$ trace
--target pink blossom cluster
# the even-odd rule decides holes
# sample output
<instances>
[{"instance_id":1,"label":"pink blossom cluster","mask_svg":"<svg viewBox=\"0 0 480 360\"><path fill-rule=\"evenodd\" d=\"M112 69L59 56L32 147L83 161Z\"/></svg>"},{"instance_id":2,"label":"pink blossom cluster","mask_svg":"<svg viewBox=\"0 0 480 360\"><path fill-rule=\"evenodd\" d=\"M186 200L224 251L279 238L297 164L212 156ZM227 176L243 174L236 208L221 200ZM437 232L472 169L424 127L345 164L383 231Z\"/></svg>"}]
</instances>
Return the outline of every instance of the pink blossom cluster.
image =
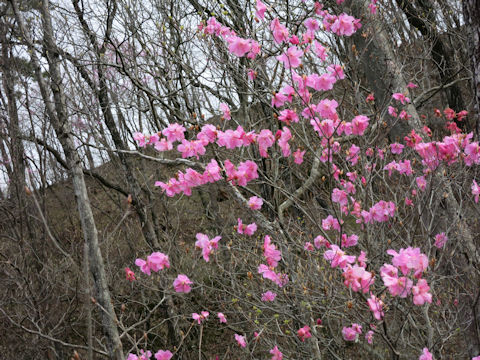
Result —
<instances>
[{"instance_id":1,"label":"pink blossom cluster","mask_svg":"<svg viewBox=\"0 0 480 360\"><path fill-rule=\"evenodd\" d=\"M126 360L148 360L150 359L152 355L151 351L148 351L140 350L140 356L138 356L134 354L129 353ZM168 350L159 350L154 354L154 358L157 360L170 360L173 356L173 354Z\"/></svg>"},{"instance_id":2,"label":"pink blossom cluster","mask_svg":"<svg viewBox=\"0 0 480 360\"><path fill-rule=\"evenodd\" d=\"M342 330L342 335L345 341L357 341L359 336L362 332L362 326L356 323L354 323L349 327L344 327Z\"/></svg>"},{"instance_id":3,"label":"pink blossom cluster","mask_svg":"<svg viewBox=\"0 0 480 360\"><path fill-rule=\"evenodd\" d=\"M178 171L176 177L172 178L166 183L159 181L155 181L155 186L161 187L166 193L167 197L173 197L174 195L182 193L188 196L192 195L192 188L200 186L208 183L212 183L222 179L221 170L215 159L212 159L209 164L205 167L205 171L201 174L191 168L187 168L184 174L182 171Z\"/></svg>"},{"instance_id":4,"label":"pink blossom cluster","mask_svg":"<svg viewBox=\"0 0 480 360\"><path fill-rule=\"evenodd\" d=\"M138 258L136 259L135 263L140 269L144 273L151 276L151 271L157 272L166 268L170 268L170 265L168 255L161 252L154 252L148 256L146 262L144 259Z\"/></svg>"},{"instance_id":5,"label":"pink blossom cluster","mask_svg":"<svg viewBox=\"0 0 480 360\"><path fill-rule=\"evenodd\" d=\"M213 35L218 36L222 38L228 43L228 49L230 52L238 57L242 57L245 56L250 59L254 59L260 52L260 46L257 41L250 39L245 39L237 36L235 32L228 27L223 25L217 21L216 17L211 17L207 20L206 25L202 23L198 25L198 30L203 32L206 35Z\"/></svg>"},{"instance_id":6,"label":"pink blossom cluster","mask_svg":"<svg viewBox=\"0 0 480 360\"><path fill-rule=\"evenodd\" d=\"M288 276L285 274L275 272L275 268L277 267L278 263L281 259L281 253L271 241L270 237L267 234L264 239L263 253L268 265L260 264L258 268L258 273L262 275L263 277L272 281L276 283L280 287L284 286L288 281Z\"/></svg>"},{"instance_id":7,"label":"pink blossom cluster","mask_svg":"<svg viewBox=\"0 0 480 360\"><path fill-rule=\"evenodd\" d=\"M297 334L300 340L303 342L312 336L310 332L311 328L307 325L303 326L305 327L300 328L297 332Z\"/></svg>"},{"instance_id":8,"label":"pink blossom cluster","mask_svg":"<svg viewBox=\"0 0 480 360\"><path fill-rule=\"evenodd\" d=\"M257 225L256 223L252 223L247 225L243 224L242 219L238 218L237 221L237 226L236 228L238 233L250 236L253 236L257 229Z\"/></svg>"},{"instance_id":9,"label":"pink blossom cluster","mask_svg":"<svg viewBox=\"0 0 480 360\"><path fill-rule=\"evenodd\" d=\"M366 210L362 210L360 213L364 223L368 224L374 221L379 222L386 222L395 215L396 208L395 203L391 202L387 202L383 200L381 200L370 208L368 212ZM358 222L362 221L359 218L357 221Z\"/></svg>"},{"instance_id":10,"label":"pink blossom cluster","mask_svg":"<svg viewBox=\"0 0 480 360\"><path fill-rule=\"evenodd\" d=\"M411 294L413 295L413 301L415 305L423 305L425 302L432 303L432 294L429 292L430 288L426 280L421 277L423 273L428 267L428 259L426 255L421 253L419 248L413 248L409 247L405 249L402 248L398 253L393 249L387 250L388 255L393 255L392 264L385 264L381 267L380 272L383 282L392 296L397 296L404 298ZM416 285L413 285L413 280L407 277L412 274L414 278L418 280ZM399 269L400 271L403 276L399 276Z\"/></svg>"},{"instance_id":11,"label":"pink blossom cluster","mask_svg":"<svg viewBox=\"0 0 480 360\"><path fill-rule=\"evenodd\" d=\"M195 242L195 246L200 249L202 250L202 255L205 261L209 263L209 257L212 252L214 249L218 249L218 241L221 240L221 236L217 236L211 239L209 239L207 235L201 233L197 233L196 236L197 241Z\"/></svg>"},{"instance_id":12,"label":"pink blossom cluster","mask_svg":"<svg viewBox=\"0 0 480 360\"><path fill-rule=\"evenodd\" d=\"M208 318L209 314L209 312L207 311L201 311L201 313L200 314L196 313L192 313L192 319L196 321L199 325Z\"/></svg>"}]
</instances>

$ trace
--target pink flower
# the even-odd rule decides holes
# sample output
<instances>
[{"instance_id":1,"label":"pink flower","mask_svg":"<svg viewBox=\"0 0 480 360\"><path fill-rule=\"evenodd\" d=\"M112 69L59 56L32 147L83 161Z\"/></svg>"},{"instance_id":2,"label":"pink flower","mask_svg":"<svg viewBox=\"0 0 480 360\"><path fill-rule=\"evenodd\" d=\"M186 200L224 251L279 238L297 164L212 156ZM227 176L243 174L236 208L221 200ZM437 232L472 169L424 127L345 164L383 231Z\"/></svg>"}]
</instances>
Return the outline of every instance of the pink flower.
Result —
<instances>
[{"instance_id":1,"label":"pink flower","mask_svg":"<svg viewBox=\"0 0 480 360\"><path fill-rule=\"evenodd\" d=\"M259 19L263 20L265 16L265 13L267 9L266 5L259 0L257 0L256 4L257 12L256 10L256 15Z\"/></svg>"},{"instance_id":2,"label":"pink flower","mask_svg":"<svg viewBox=\"0 0 480 360\"><path fill-rule=\"evenodd\" d=\"M264 302L273 302L275 299L277 295L276 293L269 291L268 291L264 293L263 292L261 300Z\"/></svg>"},{"instance_id":3,"label":"pink flower","mask_svg":"<svg viewBox=\"0 0 480 360\"><path fill-rule=\"evenodd\" d=\"M223 113L223 117L225 120L229 120L231 119L231 115L229 106L225 103L220 103L220 109Z\"/></svg>"},{"instance_id":4,"label":"pink flower","mask_svg":"<svg viewBox=\"0 0 480 360\"><path fill-rule=\"evenodd\" d=\"M407 88L413 89L414 88L418 88L418 85L415 84L411 82L410 81L407 85Z\"/></svg>"},{"instance_id":5,"label":"pink flower","mask_svg":"<svg viewBox=\"0 0 480 360\"><path fill-rule=\"evenodd\" d=\"M325 61L327 57L327 51L318 41L314 41L315 48L314 49L316 55L323 61Z\"/></svg>"},{"instance_id":6,"label":"pink flower","mask_svg":"<svg viewBox=\"0 0 480 360\"><path fill-rule=\"evenodd\" d=\"M304 245L304 250L309 251L314 251L314 249L315 249L313 244L309 242L306 242Z\"/></svg>"},{"instance_id":7,"label":"pink flower","mask_svg":"<svg viewBox=\"0 0 480 360\"><path fill-rule=\"evenodd\" d=\"M401 154L403 151L404 145L397 143L392 143L394 144L390 144L390 150L392 154Z\"/></svg>"},{"instance_id":8,"label":"pink flower","mask_svg":"<svg viewBox=\"0 0 480 360\"><path fill-rule=\"evenodd\" d=\"M356 31L356 27L355 26L356 22L355 18L346 14L341 14L336 18L331 27L331 31L340 36L351 36Z\"/></svg>"},{"instance_id":9,"label":"pink flower","mask_svg":"<svg viewBox=\"0 0 480 360\"><path fill-rule=\"evenodd\" d=\"M248 202L248 206L253 210L260 210L263 204L263 200L262 199L257 197L258 196L253 196L252 198L251 196Z\"/></svg>"},{"instance_id":10,"label":"pink flower","mask_svg":"<svg viewBox=\"0 0 480 360\"><path fill-rule=\"evenodd\" d=\"M227 323L227 321L225 315L223 313L219 312L218 314L217 312L217 315L219 319L220 323Z\"/></svg>"},{"instance_id":11,"label":"pink flower","mask_svg":"<svg viewBox=\"0 0 480 360\"><path fill-rule=\"evenodd\" d=\"M165 267L168 268L170 267L168 256L163 253L159 252L153 252L152 254L147 257L147 263L149 267L152 271L157 272L164 269Z\"/></svg>"},{"instance_id":12,"label":"pink flower","mask_svg":"<svg viewBox=\"0 0 480 360\"><path fill-rule=\"evenodd\" d=\"M252 69L248 69L247 74L249 80L251 81L255 80L255 79L257 75L256 71Z\"/></svg>"},{"instance_id":13,"label":"pink flower","mask_svg":"<svg viewBox=\"0 0 480 360\"><path fill-rule=\"evenodd\" d=\"M312 334L311 336L310 330L311 330L309 326L305 325L304 327L300 328L297 332L297 334L299 338L303 343L306 339L311 338Z\"/></svg>"},{"instance_id":14,"label":"pink flower","mask_svg":"<svg viewBox=\"0 0 480 360\"><path fill-rule=\"evenodd\" d=\"M137 141L139 147L145 147L146 145L146 140L145 135L139 132L135 132L133 135L133 139L136 141Z\"/></svg>"},{"instance_id":15,"label":"pink flower","mask_svg":"<svg viewBox=\"0 0 480 360\"><path fill-rule=\"evenodd\" d=\"M136 280L134 272L129 268L127 266L125 269L126 277L126 279L130 281L131 282L135 280Z\"/></svg>"},{"instance_id":16,"label":"pink flower","mask_svg":"<svg viewBox=\"0 0 480 360\"><path fill-rule=\"evenodd\" d=\"M478 203L480 195L480 188L476 181L474 179L471 187L472 195L474 195L474 199L475 203Z\"/></svg>"},{"instance_id":17,"label":"pink flower","mask_svg":"<svg viewBox=\"0 0 480 360\"><path fill-rule=\"evenodd\" d=\"M366 100L367 104L369 102L374 102L375 100L374 94L372 93L371 93L367 96Z\"/></svg>"},{"instance_id":18,"label":"pink flower","mask_svg":"<svg viewBox=\"0 0 480 360\"><path fill-rule=\"evenodd\" d=\"M237 220L237 232L240 234L244 234L250 236L251 236L256 232L257 228L257 227L256 223L252 223L248 225L244 225L241 219L239 217Z\"/></svg>"},{"instance_id":19,"label":"pink flower","mask_svg":"<svg viewBox=\"0 0 480 360\"><path fill-rule=\"evenodd\" d=\"M159 350L154 356L156 360L170 360L173 356L173 355L169 350L163 351L165 350Z\"/></svg>"},{"instance_id":20,"label":"pink flower","mask_svg":"<svg viewBox=\"0 0 480 360\"><path fill-rule=\"evenodd\" d=\"M365 338L367 340L368 344L372 344L373 342L373 338L374 332L371 330L370 330L366 333Z\"/></svg>"},{"instance_id":21,"label":"pink flower","mask_svg":"<svg viewBox=\"0 0 480 360\"><path fill-rule=\"evenodd\" d=\"M228 48L230 52L239 57L242 57L246 54L251 50L251 41L237 36L231 36L226 40L229 44L229 48Z\"/></svg>"},{"instance_id":22,"label":"pink flower","mask_svg":"<svg viewBox=\"0 0 480 360\"><path fill-rule=\"evenodd\" d=\"M276 57L277 60L283 63L285 68L287 69L292 68L297 68L301 63L301 58L303 54L303 51L299 49L295 46L291 46L287 51L287 52L282 54L282 55Z\"/></svg>"},{"instance_id":23,"label":"pink flower","mask_svg":"<svg viewBox=\"0 0 480 360\"><path fill-rule=\"evenodd\" d=\"M200 324L205 320L208 318L209 314L210 313L206 311L202 311L201 314L193 313L192 314L192 318L198 322L198 324Z\"/></svg>"},{"instance_id":24,"label":"pink flower","mask_svg":"<svg viewBox=\"0 0 480 360\"><path fill-rule=\"evenodd\" d=\"M264 246L263 244L264 255L269 265L270 266L274 268L278 265L278 261L282 260L281 259L281 251L277 250L275 245L271 243L271 241L270 236L266 235L264 239Z\"/></svg>"},{"instance_id":25,"label":"pink flower","mask_svg":"<svg viewBox=\"0 0 480 360\"><path fill-rule=\"evenodd\" d=\"M276 345L274 348L269 351L269 353L273 355L271 359L272 360L281 360L283 359L283 355ZM472 360L474 360L473 358Z\"/></svg>"},{"instance_id":26,"label":"pink flower","mask_svg":"<svg viewBox=\"0 0 480 360\"><path fill-rule=\"evenodd\" d=\"M431 303L432 301L432 294L428 292L430 289L426 280L424 279L419 279L416 285L412 287L413 301L415 305L422 305L426 302Z\"/></svg>"},{"instance_id":27,"label":"pink flower","mask_svg":"<svg viewBox=\"0 0 480 360\"><path fill-rule=\"evenodd\" d=\"M237 334L234 335L235 339L240 347L245 348L246 346L246 341L244 337L244 336Z\"/></svg>"},{"instance_id":28,"label":"pink flower","mask_svg":"<svg viewBox=\"0 0 480 360\"><path fill-rule=\"evenodd\" d=\"M438 248L442 248L448 240L448 238L444 232L440 233L435 236L435 243L434 245Z\"/></svg>"},{"instance_id":29,"label":"pink flower","mask_svg":"<svg viewBox=\"0 0 480 360\"><path fill-rule=\"evenodd\" d=\"M172 124L170 124L167 128L162 131L162 134L167 137L168 141L171 142L180 141L184 139L184 133L186 130L184 127L176 123Z\"/></svg>"},{"instance_id":30,"label":"pink flower","mask_svg":"<svg viewBox=\"0 0 480 360\"><path fill-rule=\"evenodd\" d=\"M217 236L210 240L207 235L201 233L197 233L196 236L197 241L195 242L195 246L201 249L202 251L202 255L205 261L209 263L209 257L213 249L217 249L218 247L218 241L221 240L221 236Z\"/></svg>"},{"instance_id":31,"label":"pink flower","mask_svg":"<svg viewBox=\"0 0 480 360\"><path fill-rule=\"evenodd\" d=\"M361 115L357 115L352 121L352 133L355 135L363 135L367 127L368 127L369 119L367 116Z\"/></svg>"},{"instance_id":32,"label":"pink flower","mask_svg":"<svg viewBox=\"0 0 480 360\"><path fill-rule=\"evenodd\" d=\"M358 339L358 335L361 334L362 330L362 326L356 323L353 323L351 327L345 327L342 329L342 333L344 340L349 341L355 341Z\"/></svg>"},{"instance_id":33,"label":"pink flower","mask_svg":"<svg viewBox=\"0 0 480 360\"><path fill-rule=\"evenodd\" d=\"M278 18L274 18L276 19L273 19L270 25L270 30L272 31L275 42L278 44L282 43L284 41L288 40L289 34L287 28L281 24Z\"/></svg>"},{"instance_id":34,"label":"pink flower","mask_svg":"<svg viewBox=\"0 0 480 360\"><path fill-rule=\"evenodd\" d=\"M259 148L260 156L267 158L268 156L267 150L275 143L275 138L270 130L266 129L262 129L258 135L257 136L256 141ZM297 120L298 122L298 118L297 116ZM286 111L288 110L283 110Z\"/></svg>"},{"instance_id":35,"label":"pink flower","mask_svg":"<svg viewBox=\"0 0 480 360\"><path fill-rule=\"evenodd\" d=\"M345 252L340 249L337 245L331 245L329 250L325 251L324 256L325 259L331 263L331 267L333 268L337 266L344 270L347 266L347 264L351 264L355 262L355 256L350 256L345 254Z\"/></svg>"},{"instance_id":36,"label":"pink flower","mask_svg":"<svg viewBox=\"0 0 480 360\"><path fill-rule=\"evenodd\" d=\"M433 356L429 351L427 347L423 348L423 351L419 358L419 360L433 360Z\"/></svg>"},{"instance_id":37,"label":"pink flower","mask_svg":"<svg viewBox=\"0 0 480 360\"><path fill-rule=\"evenodd\" d=\"M151 273L151 270L149 266L145 260L138 258L137 260L136 258L135 264L139 267L142 272L148 275L152 274Z\"/></svg>"},{"instance_id":38,"label":"pink flower","mask_svg":"<svg viewBox=\"0 0 480 360\"><path fill-rule=\"evenodd\" d=\"M405 105L405 104L410 102L410 100L409 98L404 95L406 94L400 93L394 93L392 96L392 98L400 102L401 102L401 104Z\"/></svg>"},{"instance_id":39,"label":"pink flower","mask_svg":"<svg viewBox=\"0 0 480 360\"><path fill-rule=\"evenodd\" d=\"M177 293L189 293L191 290L190 284L191 286L193 283L187 276L183 274L179 274L173 283L174 288Z\"/></svg>"},{"instance_id":40,"label":"pink flower","mask_svg":"<svg viewBox=\"0 0 480 360\"><path fill-rule=\"evenodd\" d=\"M373 284L374 280L373 274L365 270L365 268L355 265L353 266L347 265L344 269L342 276L345 278L344 282L345 286L350 287L353 291L357 292L361 290L363 293L367 293L369 291L369 287Z\"/></svg>"},{"instance_id":41,"label":"pink flower","mask_svg":"<svg viewBox=\"0 0 480 360\"><path fill-rule=\"evenodd\" d=\"M375 319L380 320L384 317L384 313L382 309L384 304L383 301L376 297L375 295L371 294L371 296L367 301L368 304L371 311L373 312Z\"/></svg>"},{"instance_id":42,"label":"pink flower","mask_svg":"<svg viewBox=\"0 0 480 360\"><path fill-rule=\"evenodd\" d=\"M424 191L426 188L427 183L425 177L423 176L421 176L416 178L416 183L420 190Z\"/></svg>"}]
</instances>

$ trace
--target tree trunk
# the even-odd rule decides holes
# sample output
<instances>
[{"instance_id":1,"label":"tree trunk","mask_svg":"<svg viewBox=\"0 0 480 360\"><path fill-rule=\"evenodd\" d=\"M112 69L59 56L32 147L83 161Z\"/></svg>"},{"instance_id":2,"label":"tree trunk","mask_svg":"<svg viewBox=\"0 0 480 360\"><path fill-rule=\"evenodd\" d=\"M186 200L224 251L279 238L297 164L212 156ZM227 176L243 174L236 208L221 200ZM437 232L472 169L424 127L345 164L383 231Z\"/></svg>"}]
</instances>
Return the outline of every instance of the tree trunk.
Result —
<instances>
[{"instance_id":1,"label":"tree trunk","mask_svg":"<svg viewBox=\"0 0 480 360\"><path fill-rule=\"evenodd\" d=\"M107 347L111 359L118 360L124 360L122 346L117 327L117 320L108 288L104 264L98 241L98 235L84 179L82 163L76 150L70 124L68 122L62 80L59 67L59 57L54 41L48 0L43 0L41 8L45 46L51 79L51 88L54 98L54 102L51 101L32 39L27 31L23 17L15 0L10 0L21 31L30 51L31 61L33 65L42 97L45 103L48 116L64 151L72 180L84 238L88 245L90 270L93 277L97 304L102 308L101 315L103 328L107 339Z\"/></svg>"},{"instance_id":2,"label":"tree trunk","mask_svg":"<svg viewBox=\"0 0 480 360\"><path fill-rule=\"evenodd\" d=\"M480 137L480 0L463 0L463 8L465 24L467 28L468 34L469 53L471 66L472 75L473 105L473 117L475 129L476 129L477 137Z\"/></svg>"}]
</instances>

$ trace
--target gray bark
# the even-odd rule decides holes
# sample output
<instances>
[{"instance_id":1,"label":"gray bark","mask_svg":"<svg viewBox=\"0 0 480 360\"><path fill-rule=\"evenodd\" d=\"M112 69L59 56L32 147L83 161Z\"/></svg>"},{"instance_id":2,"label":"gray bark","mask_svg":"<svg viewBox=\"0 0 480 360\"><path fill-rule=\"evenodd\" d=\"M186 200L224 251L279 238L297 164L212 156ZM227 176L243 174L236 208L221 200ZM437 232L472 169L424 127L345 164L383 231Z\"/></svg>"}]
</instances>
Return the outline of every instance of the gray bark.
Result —
<instances>
[{"instance_id":1,"label":"gray bark","mask_svg":"<svg viewBox=\"0 0 480 360\"><path fill-rule=\"evenodd\" d=\"M102 310L101 315L103 328L107 339L107 346L110 358L117 360L124 360L122 346L117 327L117 320L107 282L103 259L98 242L98 235L84 179L82 162L76 150L70 125L68 121L65 103L65 98L59 66L59 57L54 40L48 0L43 0L41 11L42 15L44 41L51 79L51 89L54 99L53 103L50 97L46 82L43 76L40 65L32 39L27 31L23 17L15 0L9 0L12 6L23 37L27 44L37 80L46 108L48 116L50 120L63 149L72 179L81 225L85 240L88 245L90 271L93 277L96 299Z\"/></svg>"}]
</instances>

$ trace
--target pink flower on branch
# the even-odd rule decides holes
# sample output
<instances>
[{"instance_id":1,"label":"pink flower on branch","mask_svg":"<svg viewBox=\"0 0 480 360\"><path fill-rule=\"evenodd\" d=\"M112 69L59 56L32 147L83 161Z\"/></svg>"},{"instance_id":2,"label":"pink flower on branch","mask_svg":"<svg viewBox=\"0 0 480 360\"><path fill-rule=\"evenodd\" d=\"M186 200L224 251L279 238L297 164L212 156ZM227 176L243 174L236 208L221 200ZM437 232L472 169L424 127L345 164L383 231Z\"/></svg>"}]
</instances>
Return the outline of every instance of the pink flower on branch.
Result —
<instances>
[{"instance_id":1,"label":"pink flower on branch","mask_svg":"<svg viewBox=\"0 0 480 360\"><path fill-rule=\"evenodd\" d=\"M174 288L177 293L189 293L191 290L191 286L193 283L187 276L183 274L179 274L173 283Z\"/></svg>"}]
</instances>

